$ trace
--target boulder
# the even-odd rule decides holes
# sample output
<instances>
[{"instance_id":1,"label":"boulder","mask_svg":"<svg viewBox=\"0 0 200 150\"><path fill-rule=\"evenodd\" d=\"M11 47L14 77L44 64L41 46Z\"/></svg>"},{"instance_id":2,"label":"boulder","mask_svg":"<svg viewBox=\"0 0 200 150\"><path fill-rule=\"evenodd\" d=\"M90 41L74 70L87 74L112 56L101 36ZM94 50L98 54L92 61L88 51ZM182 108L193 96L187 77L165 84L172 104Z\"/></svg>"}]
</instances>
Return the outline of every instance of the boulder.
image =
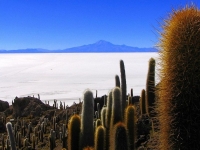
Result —
<instances>
[{"instance_id":1,"label":"boulder","mask_svg":"<svg viewBox=\"0 0 200 150\"><path fill-rule=\"evenodd\" d=\"M2 112L6 110L8 107L9 109L9 103L6 101L4 101L0 100L0 112Z\"/></svg>"},{"instance_id":2,"label":"boulder","mask_svg":"<svg viewBox=\"0 0 200 150\"><path fill-rule=\"evenodd\" d=\"M42 113L50 109L54 109L52 107L48 105L43 103L42 101L37 98L31 97L24 97L20 98L16 97L14 100L13 105L13 117L17 118L18 117L26 117L30 115L34 116L38 116L42 115Z\"/></svg>"}]
</instances>

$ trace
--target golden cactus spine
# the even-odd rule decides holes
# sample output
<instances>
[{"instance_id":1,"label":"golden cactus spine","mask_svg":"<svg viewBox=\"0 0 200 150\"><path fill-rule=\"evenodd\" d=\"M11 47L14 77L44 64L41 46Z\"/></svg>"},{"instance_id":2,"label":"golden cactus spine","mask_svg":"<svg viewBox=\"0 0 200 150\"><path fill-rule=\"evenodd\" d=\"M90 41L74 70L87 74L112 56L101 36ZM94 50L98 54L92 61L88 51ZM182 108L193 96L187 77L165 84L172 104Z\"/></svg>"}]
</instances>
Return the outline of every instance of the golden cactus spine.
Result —
<instances>
[{"instance_id":1,"label":"golden cactus spine","mask_svg":"<svg viewBox=\"0 0 200 150\"><path fill-rule=\"evenodd\" d=\"M122 121L122 116L121 105L120 101L121 103L121 89L119 87L115 87L112 92L112 111L111 115L110 130L111 130L115 124L121 121Z\"/></svg>"},{"instance_id":2,"label":"golden cactus spine","mask_svg":"<svg viewBox=\"0 0 200 150\"><path fill-rule=\"evenodd\" d=\"M79 145L80 129L80 125L81 123L80 118L79 116L75 114L76 115L73 115L70 119L69 123L68 124L68 136L67 141L68 139L67 143L68 143L67 145L69 150L77 150L79 149Z\"/></svg>"},{"instance_id":3,"label":"golden cactus spine","mask_svg":"<svg viewBox=\"0 0 200 150\"><path fill-rule=\"evenodd\" d=\"M160 83L158 91L159 95L158 107L160 118L159 117L161 131L160 142L161 144L160 149L164 150L189 149L200 149L200 144L199 140L200 134L200 116L199 118L200 110L200 79L199 81L200 70L200 13L199 9L194 6L186 6L185 8L178 10L172 12L169 17L165 22L163 26L163 31L161 34L160 45Z\"/></svg>"},{"instance_id":4,"label":"golden cactus spine","mask_svg":"<svg viewBox=\"0 0 200 150\"><path fill-rule=\"evenodd\" d=\"M135 107L132 105L130 105L126 108L125 113L125 124L127 128L129 141L130 150L135 150L136 133L136 116Z\"/></svg>"},{"instance_id":5,"label":"golden cactus spine","mask_svg":"<svg viewBox=\"0 0 200 150\"><path fill-rule=\"evenodd\" d=\"M94 140L95 145L95 147L94 145L95 150L105 150L105 143L106 145L105 141L106 143L105 138L105 128L103 126L99 126L96 128L95 135L95 142Z\"/></svg>"},{"instance_id":6,"label":"golden cactus spine","mask_svg":"<svg viewBox=\"0 0 200 150\"><path fill-rule=\"evenodd\" d=\"M113 132L114 133L110 135L110 150L129 150L129 145L128 136L127 129L124 123L120 122L118 122L118 123L114 125Z\"/></svg>"}]
</instances>

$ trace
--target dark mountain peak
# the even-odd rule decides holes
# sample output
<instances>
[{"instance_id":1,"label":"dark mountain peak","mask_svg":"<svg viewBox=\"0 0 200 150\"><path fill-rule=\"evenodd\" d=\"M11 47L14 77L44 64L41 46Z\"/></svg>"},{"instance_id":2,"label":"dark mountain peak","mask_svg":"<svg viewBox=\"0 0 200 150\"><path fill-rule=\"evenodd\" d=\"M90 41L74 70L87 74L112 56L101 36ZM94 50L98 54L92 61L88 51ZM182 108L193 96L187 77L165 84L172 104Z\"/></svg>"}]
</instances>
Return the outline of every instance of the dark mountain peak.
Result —
<instances>
[{"instance_id":1,"label":"dark mountain peak","mask_svg":"<svg viewBox=\"0 0 200 150\"><path fill-rule=\"evenodd\" d=\"M103 40L100 40L95 43L93 44L100 45L113 45L113 44L107 41Z\"/></svg>"}]
</instances>

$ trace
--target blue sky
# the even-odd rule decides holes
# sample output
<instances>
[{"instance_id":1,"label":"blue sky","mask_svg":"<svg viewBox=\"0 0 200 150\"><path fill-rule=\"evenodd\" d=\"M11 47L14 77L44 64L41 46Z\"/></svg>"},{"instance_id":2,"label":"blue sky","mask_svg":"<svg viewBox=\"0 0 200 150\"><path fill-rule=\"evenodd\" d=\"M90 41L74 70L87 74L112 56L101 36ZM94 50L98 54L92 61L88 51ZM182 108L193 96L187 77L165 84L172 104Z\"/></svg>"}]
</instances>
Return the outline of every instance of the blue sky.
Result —
<instances>
[{"instance_id":1,"label":"blue sky","mask_svg":"<svg viewBox=\"0 0 200 150\"><path fill-rule=\"evenodd\" d=\"M5 50L14 49L34 48L55 49L62 49L89 44L96 42L99 40L105 40L115 44L123 44L138 47L153 47L158 43L159 34L156 32L162 29L159 28L163 21L173 9L177 9L193 2L200 9L200 0L118 0L0 0L0 49L7 49Z\"/></svg>"}]
</instances>

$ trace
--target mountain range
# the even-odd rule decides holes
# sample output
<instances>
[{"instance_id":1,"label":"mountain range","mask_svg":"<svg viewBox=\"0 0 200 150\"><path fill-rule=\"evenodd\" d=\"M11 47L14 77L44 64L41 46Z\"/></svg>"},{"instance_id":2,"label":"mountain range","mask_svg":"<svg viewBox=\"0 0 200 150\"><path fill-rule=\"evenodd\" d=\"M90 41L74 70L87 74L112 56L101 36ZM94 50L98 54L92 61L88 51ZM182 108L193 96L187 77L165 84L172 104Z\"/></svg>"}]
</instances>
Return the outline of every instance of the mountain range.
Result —
<instances>
[{"instance_id":1,"label":"mountain range","mask_svg":"<svg viewBox=\"0 0 200 150\"><path fill-rule=\"evenodd\" d=\"M33 48L24 49L10 50L0 50L0 53L98 53L115 52L157 52L159 51L155 48L142 48L134 47L123 45L116 45L106 41L102 40L99 41L93 44L91 44L75 47L65 49L61 50L53 50Z\"/></svg>"}]
</instances>

